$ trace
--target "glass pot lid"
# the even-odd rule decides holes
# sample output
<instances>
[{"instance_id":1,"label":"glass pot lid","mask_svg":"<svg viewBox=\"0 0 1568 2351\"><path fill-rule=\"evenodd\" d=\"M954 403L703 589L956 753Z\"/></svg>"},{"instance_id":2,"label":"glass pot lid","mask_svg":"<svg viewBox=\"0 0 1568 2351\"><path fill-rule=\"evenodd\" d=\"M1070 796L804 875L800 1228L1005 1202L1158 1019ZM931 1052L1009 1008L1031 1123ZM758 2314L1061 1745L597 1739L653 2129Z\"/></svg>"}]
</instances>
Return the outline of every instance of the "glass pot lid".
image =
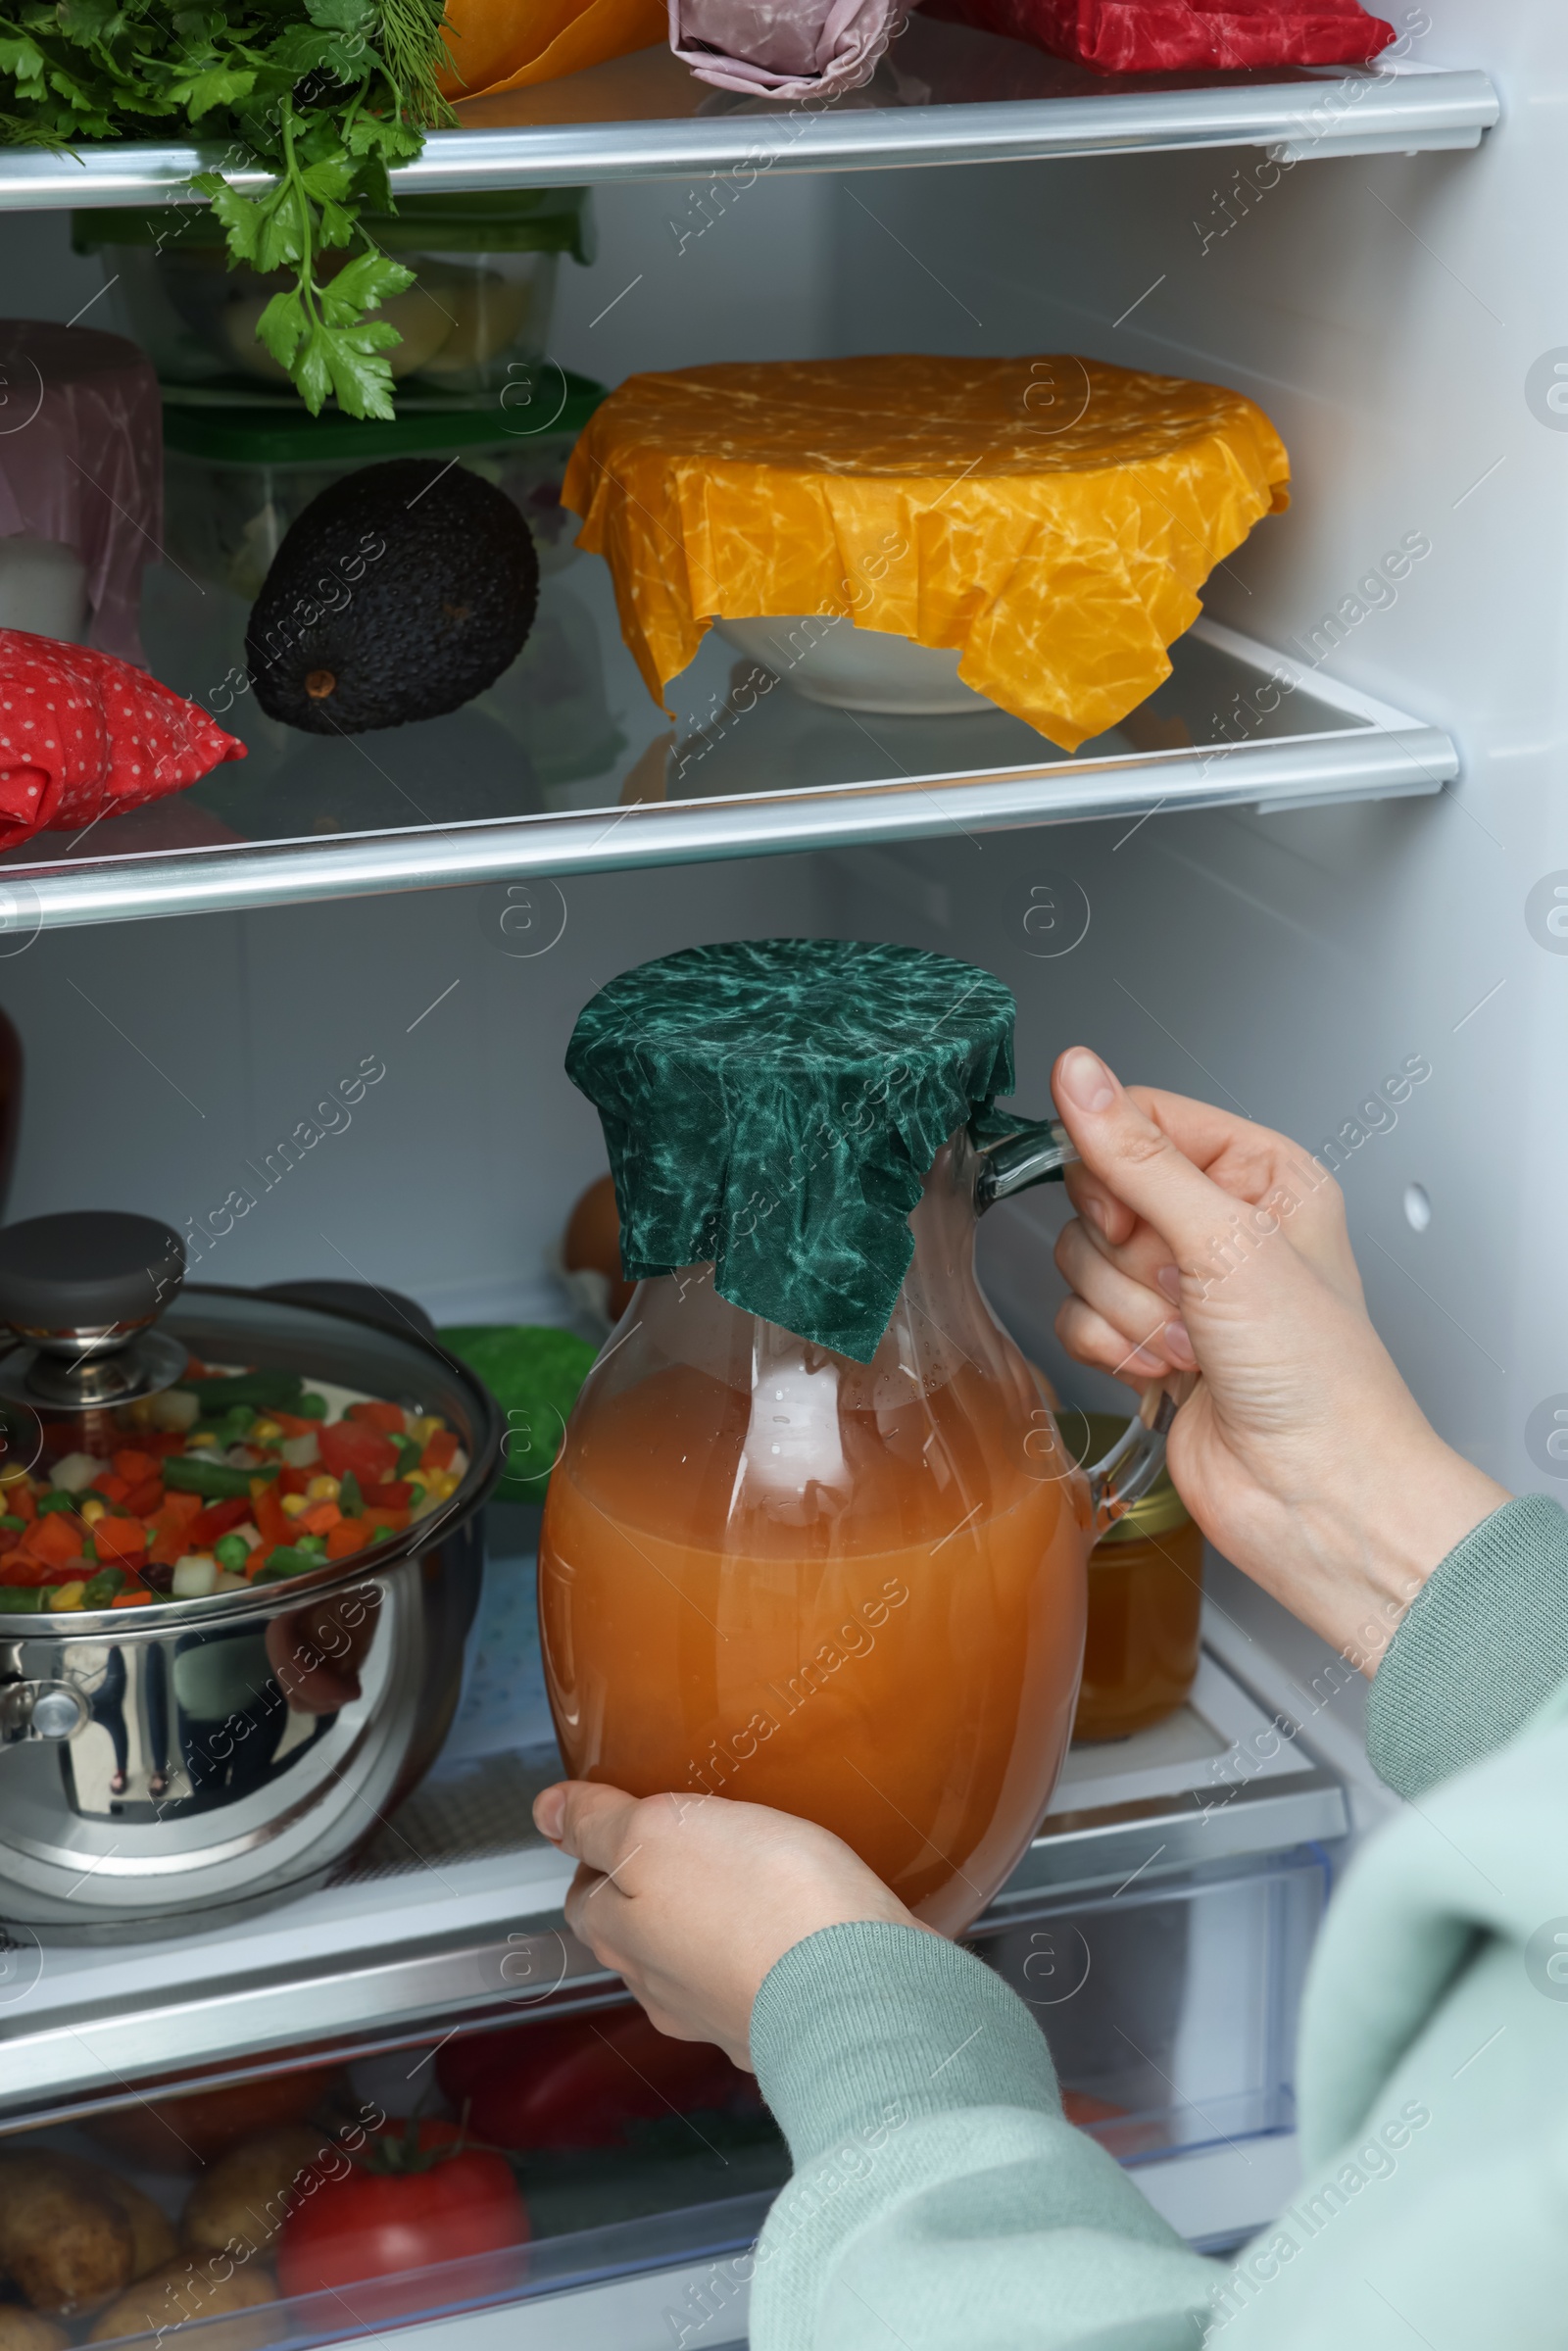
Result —
<instances>
[{"instance_id":1,"label":"glass pot lid","mask_svg":"<svg viewBox=\"0 0 1568 2351\"><path fill-rule=\"evenodd\" d=\"M43 1617L74 1634L113 1623L117 1636L283 1605L435 1548L483 1502L499 1471L501 1414L481 1381L439 1344L417 1306L363 1285L302 1282L260 1291L185 1285L181 1238L158 1219L104 1211L43 1216L0 1230L0 1321L15 1337L0 1358L0 1630L15 1634Z\"/></svg>"}]
</instances>

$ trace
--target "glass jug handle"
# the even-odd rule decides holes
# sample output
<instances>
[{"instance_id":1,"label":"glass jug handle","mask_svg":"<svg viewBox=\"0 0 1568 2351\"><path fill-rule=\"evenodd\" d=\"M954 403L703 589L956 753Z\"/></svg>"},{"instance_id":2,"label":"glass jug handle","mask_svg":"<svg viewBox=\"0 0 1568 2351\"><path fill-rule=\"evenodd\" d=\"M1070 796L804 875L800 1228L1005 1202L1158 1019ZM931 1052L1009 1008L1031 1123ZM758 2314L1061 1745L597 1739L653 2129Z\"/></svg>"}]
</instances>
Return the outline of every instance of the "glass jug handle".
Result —
<instances>
[{"instance_id":1,"label":"glass jug handle","mask_svg":"<svg viewBox=\"0 0 1568 2351\"><path fill-rule=\"evenodd\" d=\"M1093 1533L1097 1541L1153 1486L1165 1464L1165 1440L1179 1410L1192 1395L1200 1377L1196 1372L1178 1372L1149 1383L1143 1390L1138 1413L1101 1462L1086 1466L1094 1516Z\"/></svg>"},{"instance_id":2,"label":"glass jug handle","mask_svg":"<svg viewBox=\"0 0 1568 2351\"><path fill-rule=\"evenodd\" d=\"M970 1121L967 1132L980 1160L974 1195L976 1212L981 1215L995 1202L1036 1183L1060 1179L1067 1165L1077 1162L1078 1154L1063 1126L1057 1120L1028 1121L992 1109Z\"/></svg>"}]
</instances>

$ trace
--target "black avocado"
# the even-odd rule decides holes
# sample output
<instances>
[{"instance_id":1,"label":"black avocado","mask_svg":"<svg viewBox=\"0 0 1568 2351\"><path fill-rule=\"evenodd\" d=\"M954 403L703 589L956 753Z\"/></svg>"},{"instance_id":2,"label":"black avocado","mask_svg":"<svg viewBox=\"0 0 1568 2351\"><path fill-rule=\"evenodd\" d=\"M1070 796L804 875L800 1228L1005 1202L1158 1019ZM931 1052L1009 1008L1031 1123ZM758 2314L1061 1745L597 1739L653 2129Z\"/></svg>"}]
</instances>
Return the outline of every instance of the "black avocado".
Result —
<instances>
[{"instance_id":1,"label":"black avocado","mask_svg":"<svg viewBox=\"0 0 1568 2351\"><path fill-rule=\"evenodd\" d=\"M285 724L316 734L356 733L440 716L464 706L495 681L519 653L536 613L539 564L528 525L504 493L455 461L393 459L363 468L325 488L298 516L282 540L251 613L245 645L253 689L264 711Z\"/></svg>"}]
</instances>

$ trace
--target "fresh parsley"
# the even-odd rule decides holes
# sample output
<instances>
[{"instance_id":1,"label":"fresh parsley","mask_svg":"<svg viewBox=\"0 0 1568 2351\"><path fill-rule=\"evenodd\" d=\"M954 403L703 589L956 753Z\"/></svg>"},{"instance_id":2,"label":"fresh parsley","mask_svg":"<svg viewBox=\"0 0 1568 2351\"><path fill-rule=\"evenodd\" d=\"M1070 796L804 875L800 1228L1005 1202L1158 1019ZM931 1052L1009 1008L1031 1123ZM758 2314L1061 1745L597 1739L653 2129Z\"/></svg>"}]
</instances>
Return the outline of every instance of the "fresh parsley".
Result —
<instances>
[{"instance_id":1,"label":"fresh parsley","mask_svg":"<svg viewBox=\"0 0 1568 2351\"><path fill-rule=\"evenodd\" d=\"M384 354L401 340L391 322L372 314L414 282L412 271L376 248L360 222L362 211L393 212L389 168L419 154L425 129L455 121L435 79L443 58L444 0L247 0L226 8L182 5L180 0L31 0L8 8L0 1L0 138L65 149L86 140L156 136L177 124L217 149L217 168L195 174L193 188L210 198L225 231L230 261L267 272L291 269L294 283L270 301L257 330L316 415L330 394L351 416L389 418L393 415L391 370ZM274 174L271 190L252 199L230 186L224 171L258 166ZM357 241L366 248L346 264L323 269L321 257Z\"/></svg>"}]
</instances>

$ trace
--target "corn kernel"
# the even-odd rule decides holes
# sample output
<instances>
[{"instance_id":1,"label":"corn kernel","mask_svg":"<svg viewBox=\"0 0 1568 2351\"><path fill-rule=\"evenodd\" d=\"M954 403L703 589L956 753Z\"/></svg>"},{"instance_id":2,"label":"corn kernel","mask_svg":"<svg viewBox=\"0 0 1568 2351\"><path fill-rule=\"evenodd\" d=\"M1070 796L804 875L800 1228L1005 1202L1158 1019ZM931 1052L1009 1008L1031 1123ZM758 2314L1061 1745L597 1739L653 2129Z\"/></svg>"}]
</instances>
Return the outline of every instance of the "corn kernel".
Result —
<instances>
[{"instance_id":1,"label":"corn kernel","mask_svg":"<svg viewBox=\"0 0 1568 2351\"><path fill-rule=\"evenodd\" d=\"M423 1448L434 1435L442 1430L444 1423L437 1416L425 1414L414 1416L410 1421L408 1435Z\"/></svg>"},{"instance_id":2,"label":"corn kernel","mask_svg":"<svg viewBox=\"0 0 1568 2351\"><path fill-rule=\"evenodd\" d=\"M203 1429L190 1431L186 1438L187 1449L192 1450L204 1445L214 1447L217 1444L217 1432Z\"/></svg>"},{"instance_id":3,"label":"corn kernel","mask_svg":"<svg viewBox=\"0 0 1568 2351\"><path fill-rule=\"evenodd\" d=\"M66 1611L81 1609L85 1584L83 1580L77 1580L56 1588L52 1592L48 1603L50 1611Z\"/></svg>"},{"instance_id":4,"label":"corn kernel","mask_svg":"<svg viewBox=\"0 0 1568 2351\"><path fill-rule=\"evenodd\" d=\"M299 1518L310 1505L305 1494L289 1494L280 1497L280 1506L285 1515L291 1518Z\"/></svg>"},{"instance_id":5,"label":"corn kernel","mask_svg":"<svg viewBox=\"0 0 1568 2351\"><path fill-rule=\"evenodd\" d=\"M306 1489L306 1499L312 1503L324 1500L339 1500L340 1483L337 1478L322 1472L311 1478Z\"/></svg>"},{"instance_id":6,"label":"corn kernel","mask_svg":"<svg viewBox=\"0 0 1568 2351\"><path fill-rule=\"evenodd\" d=\"M81 1517L89 1525L94 1525L107 1514L107 1506L102 1500L92 1499L82 1504L80 1510Z\"/></svg>"},{"instance_id":7,"label":"corn kernel","mask_svg":"<svg viewBox=\"0 0 1568 2351\"><path fill-rule=\"evenodd\" d=\"M264 1415L254 1422L249 1432L250 1440L256 1443L270 1443L280 1438L283 1433L280 1424Z\"/></svg>"}]
</instances>

